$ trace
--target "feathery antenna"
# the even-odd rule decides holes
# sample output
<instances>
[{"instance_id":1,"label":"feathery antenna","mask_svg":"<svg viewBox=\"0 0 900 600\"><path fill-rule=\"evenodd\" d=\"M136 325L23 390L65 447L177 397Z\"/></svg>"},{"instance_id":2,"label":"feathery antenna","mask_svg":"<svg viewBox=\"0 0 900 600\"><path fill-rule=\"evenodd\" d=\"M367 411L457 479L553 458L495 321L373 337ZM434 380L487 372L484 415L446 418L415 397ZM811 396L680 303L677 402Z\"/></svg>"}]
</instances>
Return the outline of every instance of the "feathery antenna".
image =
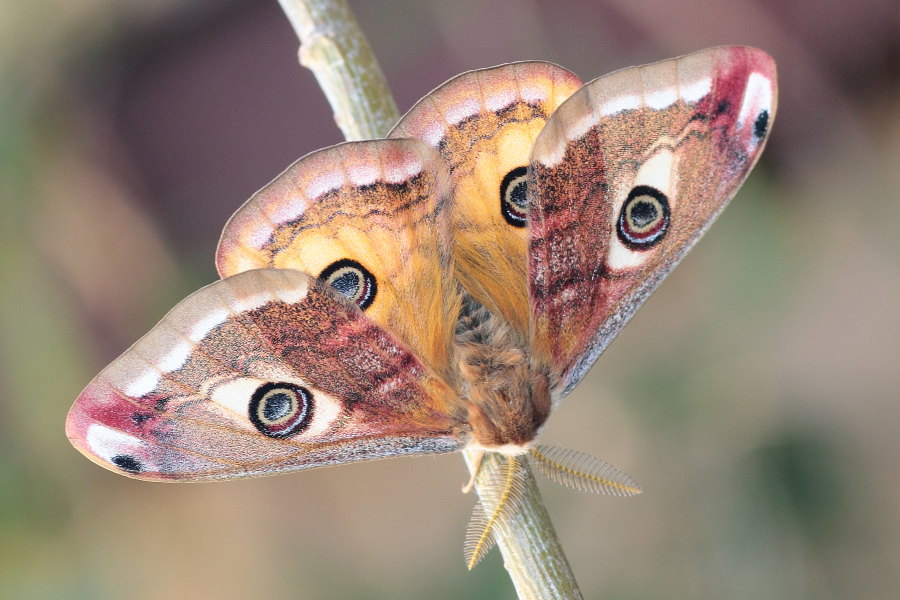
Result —
<instances>
[{"instance_id":1,"label":"feathery antenna","mask_svg":"<svg viewBox=\"0 0 900 600\"><path fill-rule=\"evenodd\" d=\"M600 494L620 496L631 496L639 494L643 491L629 476L612 465L584 453L564 448L538 445L532 448L528 454L534 468L556 483L578 490Z\"/></svg>"},{"instance_id":2,"label":"feathery antenna","mask_svg":"<svg viewBox=\"0 0 900 600\"><path fill-rule=\"evenodd\" d=\"M486 476L487 485L496 489L489 494L483 494L475 506L467 528L464 550L467 569L472 570L494 545L496 541L494 531L505 526L506 518L515 511L523 496L525 488L525 482L519 457L508 456L507 461L492 469ZM488 497L497 499L496 505L488 506L484 501Z\"/></svg>"}]
</instances>

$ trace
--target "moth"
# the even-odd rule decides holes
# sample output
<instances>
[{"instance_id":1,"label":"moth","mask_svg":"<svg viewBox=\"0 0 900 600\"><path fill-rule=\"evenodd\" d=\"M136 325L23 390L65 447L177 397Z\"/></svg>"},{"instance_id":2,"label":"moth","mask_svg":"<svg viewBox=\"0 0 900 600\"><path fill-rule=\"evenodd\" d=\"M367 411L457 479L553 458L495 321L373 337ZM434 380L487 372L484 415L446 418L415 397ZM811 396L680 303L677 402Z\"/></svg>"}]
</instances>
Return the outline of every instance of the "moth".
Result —
<instances>
[{"instance_id":1,"label":"moth","mask_svg":"<svg viewBox=\"0 0 900 600\"><path fill-rule=\"evenodd\" d=\"M88 384L68 413L66 432L75 447L100 466L139 479L181 481L246 477L392 456L453 452L467 447L507 455L507 467L496 481L515 497L518 465L526 454L543 471L574 486L625 494L639 491L625 475L585 455L535 444L546 420L650 294L696 242L736 192L763 149L776 109L776 68L768 54L750 47L720 47L653 64L621 70L585 84L565 68L543 62L515 63L461 74L429 93L401 119L386 139L351 142L319 150L298 160L242 206L224 228L215 260L222 279L192 294ZM486 525L510 505L480 508L467 552L474 563L491 541Z\"/></svg>"}]
</instances>

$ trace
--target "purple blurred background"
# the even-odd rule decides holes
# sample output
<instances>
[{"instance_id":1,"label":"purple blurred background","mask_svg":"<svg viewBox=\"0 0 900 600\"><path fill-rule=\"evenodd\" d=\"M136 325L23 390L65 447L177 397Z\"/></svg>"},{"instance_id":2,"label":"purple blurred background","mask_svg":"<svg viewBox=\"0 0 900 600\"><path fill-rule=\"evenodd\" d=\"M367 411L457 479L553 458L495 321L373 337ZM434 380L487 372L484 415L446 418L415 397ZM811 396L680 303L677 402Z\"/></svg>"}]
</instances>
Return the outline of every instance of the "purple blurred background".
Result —
<instances>
[{"instance_id":1,"label":"purple blurred background","mask_svg":"<svg viewBox=\"0 0 900 600\"><path fill-rule=\"evenodd\" d=\"M778 61L781 93L771 142L751 179L707 237L651 300L552 419L543 440L599 455L630 473L646 490L632 500L585 496L547 484L541 488L586 598L897 598L900 594L900 368L900 168L900 5L894 0L866 0L859 3L753 0L670 2L659 0L387 1L351 2L403 110L438 84L461 71L514 60L543 59L560 63L585 78L719 44L751 44L767 50ZM496 551L473 573L465 573L461 556L463 529L474 499L457 492L467 473L459 456L383 461L243 482L202 485L157 485L131 481L93 466L70 447L63 432L65 411L86 382L185 295L215 278L213 252L224 220L249 196L302 154L342 140L312 75L297 64L297 40L276 2L9 2L0 7L0 557L0 597L19 598L353 598L514 598Z\"/></svg>"}]
</instances>

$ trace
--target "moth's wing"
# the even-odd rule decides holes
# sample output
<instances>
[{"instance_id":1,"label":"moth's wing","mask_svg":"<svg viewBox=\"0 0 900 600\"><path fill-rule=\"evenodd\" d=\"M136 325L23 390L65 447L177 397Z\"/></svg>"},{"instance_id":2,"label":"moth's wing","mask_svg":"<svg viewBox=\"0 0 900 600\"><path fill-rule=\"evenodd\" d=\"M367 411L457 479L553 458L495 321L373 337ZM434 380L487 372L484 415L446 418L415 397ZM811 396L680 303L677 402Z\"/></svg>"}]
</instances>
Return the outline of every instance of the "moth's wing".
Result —
<instances>
[{"instance_id":1,"label":"moth's wing","mask_svg":"<svg viewBox=\"0 0 900 600\"><path fill-rule=\"evenodd\" d=\"M503 316L526 341L529 324L527 281L527 235L526 172L532 145L551 113L582 84L573 73L555 65L542 62L521 62L465 73L450 80L424 97L399 122L389 136L419 138L437 149L449 166L453 185L453 248L457 278L471 295L494 313Z\"/></svg>"},{"instance_id":2,"label":"moth's wing","mask_svg":"<svg viewBox=\"0 0 900 600\"><path fill-rule=\"evenodd\" d=\"M326 284L297 270L263 269L240 273L199 290L176 306L157 326L105 369L82 392L68 414L67 433L74 446L99 465L138 478L156 480L194 480L244 477L396 455L445 452L459 449L467 434L463 408L453 392L404 346Z\"/></svg>"},{"instance_id":3,"label":"moth's wing","mask_svg":"<svg viewBox=\"0 0 900 600\"><path fill-rule=\"evenodd\" d=\"M743 47L721 47L654 64L621 70L588 83L556 111L535 143L531 159L529 249L533 346L556 374L554 393L557 398L569 392L645 299L694 244L735 193L763 149L776 107L776 72L773 60L761 50Z\"/></svg>"},{"instance_id":4,"label":"moth's wing","mask_svg":"<svg viewBox=\"0 0 900 600\"><path fill-rule=\"evenodd\" d=\"M375 140L345 143L315 152L298 160L239 209L224 228L217 252L217 268L223 277L256 268L293 268L330 282L332 286L357 302L366 315L392 333L428 366L449 381L449 345L459 308L458 283L453 279L449 237L449 181L446 166L436 151L416 140Z\"/></svg>"}]
</instances>

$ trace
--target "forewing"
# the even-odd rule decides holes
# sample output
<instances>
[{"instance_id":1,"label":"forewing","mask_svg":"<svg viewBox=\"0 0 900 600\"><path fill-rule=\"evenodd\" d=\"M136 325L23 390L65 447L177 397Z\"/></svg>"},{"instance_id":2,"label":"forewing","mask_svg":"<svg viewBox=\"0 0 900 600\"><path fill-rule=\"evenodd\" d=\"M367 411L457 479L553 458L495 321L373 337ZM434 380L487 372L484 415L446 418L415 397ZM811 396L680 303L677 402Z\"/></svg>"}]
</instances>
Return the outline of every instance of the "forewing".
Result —
<instances>
[{"instance_id":1,"label":"forewing","mask_svg":"<svg viewBox=\"0 0 900 600\"><path fill-rule=\"evenodd\" d=\"M67 434L78 450L106 468L144 479L193 480L244 477L396 455L455 451L463 444L467 431L460 402L448 387L391 335L321 281L294 270L266 269L240 273L199 290L175 307L157 326L105 369L81 393L67 416Z\"/></svg>"},{"instance_id":2,"label":"forewing","mask_svg":"<svg viewBox=\"0 0 900 600\"><path fill-rule=\"evenodd\" d=\"M776 75L774 61L761 50L744 47L719 47L660 63L618 71L586 84L554 113L536 142L531 157L529 251L533 347L555 374L555 397L567 394L637 309L704 232L740 186L763 148L776 109Z\"/></svg>"}]
</instances>

